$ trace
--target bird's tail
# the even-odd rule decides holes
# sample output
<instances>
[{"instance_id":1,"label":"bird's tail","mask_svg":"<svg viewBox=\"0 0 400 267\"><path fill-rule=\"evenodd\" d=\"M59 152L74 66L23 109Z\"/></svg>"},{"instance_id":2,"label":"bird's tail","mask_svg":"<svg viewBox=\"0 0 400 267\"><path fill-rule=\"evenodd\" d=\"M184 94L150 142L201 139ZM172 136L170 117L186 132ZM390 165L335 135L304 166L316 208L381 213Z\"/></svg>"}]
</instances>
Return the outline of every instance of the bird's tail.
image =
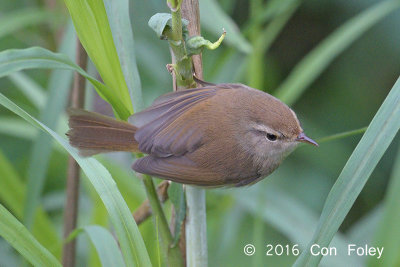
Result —
<instances>
[{"instance_id":1,"label":"bird's tail","mask_svg":"<svg viewBox=\"0 0 400 267\"><path fill-rule=\"evenodd\" d=\"M139 152L138 144L133 136L138 128L126 122L119 121L110 117L95 113L79 109L68 109L69 119L69 124L70 130L65 134L69 137L69 141L72 146L78 148L81 155L88 156L104 152L119 151L124 151Z\"/></svg>"}]
</instances>

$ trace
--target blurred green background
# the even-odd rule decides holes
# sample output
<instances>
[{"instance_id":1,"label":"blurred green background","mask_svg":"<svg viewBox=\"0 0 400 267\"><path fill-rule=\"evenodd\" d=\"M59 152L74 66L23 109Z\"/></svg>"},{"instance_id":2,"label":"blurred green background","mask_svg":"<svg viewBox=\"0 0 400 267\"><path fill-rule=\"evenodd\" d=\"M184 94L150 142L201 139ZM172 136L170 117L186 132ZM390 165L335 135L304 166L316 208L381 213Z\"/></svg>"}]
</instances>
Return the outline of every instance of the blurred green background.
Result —
<instances>
[{"instance_id":1,"label":"blurred green background","mask_svg":"<svg viewBox=\"0 0 400 267\"><path fill-rule=\"evenodd\" d=\"M362 135L354 136L321 144L319 148L304 146L297 149L274 174L253 186L239 189L215 189L207 191L207 211L209 258L209 266L287 266L294 262L295 256L266 256L266 245L306 245L311 237L328 192ZM269 24L264 19L257 20L265 11L266 1L222 0L218 1L200 0L203 36L216 41L223 27L227 27L227 39L219 49L203 52L204 80L211 82L239 82L272 93L301 59L334 30L346 21L379 1L311 0L302 1L267 51L257 49L257 41ZM367 126L383 101L400 73L400 12L397 10L375 25L340 54L292 106L298 115L306 134L315 139L342 132ZM69 18L63 1L47 0L40 1L16 0L12 1L2 0L0 6L0 50L38 46L56 51ZM168 44L159 40L146 23L155 12L169 12L163 0L132 1L130 10L136 48L137 61L147 107L155 97L172 90L171 77L164 66L170 62ZM378 165L344 222L334 242L339 247L346 243L373 244L382 215L382 207L400 143L397 136ZM0 108L0 186L5 186L5 168L12 169L13 177L20 178L22 187L26 180L32 147L38 131L1 107ZM67 154L54 145L47 168L45 186L40 201L61 241ZM101 159L115 177L120 177L117 182L132 211L144 200L144 190L130 169L130 157L122 153L113 153ZM79 225L93 223L108 225L108 220L104 209L88 184L82 181ZM0 78L0 91L38 119L40 111L22 91L17 77L12 78ZM241 40L230 39L229 27L213 19L206 9L211 8L210 2L219 5L222 11L228 15L241 31ZM87 239L83 236L78 239L78 266L95 266L96 262ZM328 266L365 265L369 258L340 256L323 258L322 264ZM17 266L21 260L4 240L0 239L0 266ZM155 241L151 219L139 226L152 259L155 257ZM23 73L44 89L42 97L46 95L50 70L30 70ZM110 111L107 105L89 88L87 108ZM249 243L255 244L256 253L250 257L243 254L243 246ZM0 191L0 202L21 218L10 206L10 197L6 197ZM67 127L61 119L57 131L62 134ZM386 266L400 266L398 257L396 264ZM22 194L15 193L16 200Z\"/></svg>"}]
</instances>

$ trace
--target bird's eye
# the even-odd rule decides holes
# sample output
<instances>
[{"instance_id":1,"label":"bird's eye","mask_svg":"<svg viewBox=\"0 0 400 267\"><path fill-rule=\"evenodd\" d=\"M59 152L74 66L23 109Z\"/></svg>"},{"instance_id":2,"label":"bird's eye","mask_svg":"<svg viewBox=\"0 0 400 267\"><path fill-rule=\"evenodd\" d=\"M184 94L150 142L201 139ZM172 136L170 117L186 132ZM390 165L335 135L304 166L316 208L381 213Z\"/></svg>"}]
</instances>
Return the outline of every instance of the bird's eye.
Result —
<instances>
[{"instance_id":1,"label":"bird's eye","mask_svg":"<svg viewBox=\"0 0 400 267\"><path fill-rule=\"evenodd\" d=\"M276 141L277 140L277 136L273 134L267 133L267 135L266 135L268 140L271 141Z\"/></svg>"}]
</instances>

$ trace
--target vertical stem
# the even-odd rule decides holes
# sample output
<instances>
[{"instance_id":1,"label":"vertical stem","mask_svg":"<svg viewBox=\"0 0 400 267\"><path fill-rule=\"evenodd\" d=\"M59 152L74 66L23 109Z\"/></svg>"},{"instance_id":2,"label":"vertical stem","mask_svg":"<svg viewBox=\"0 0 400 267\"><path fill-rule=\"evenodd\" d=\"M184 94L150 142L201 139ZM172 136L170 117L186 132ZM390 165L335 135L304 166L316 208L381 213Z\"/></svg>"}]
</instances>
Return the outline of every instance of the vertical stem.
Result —
<instances>
[{"instance_id":1,"label":"vertical stem","mask_svg":"<svg viewBox=\"0 0 400 267\"><path fill-rule=\"evenodd\" d=\"M67 238L72 231L76 228L78 210L79 190L79 186L80 170L79 166L71 156L69 158L67 174L66 194L66 198L64 220L64 238ZM71 106L75 108L82 108L84 104L84 100L85 78L77 73L75 73L74 82L71 98ZM65 244L63 248L63 255L62 262L64 267L72 267L75 265L76 241L75 239ZM77 38L76 52L76 63L84 69L87 61L87 55L80 42Z\"/></svg>"},{"instance_id":2,"label":"vertical stem","mask_svg":"<svg viewBox=\"0 0 400 267\"><path fill-rule=\"evenodd\" d=\"M170 247L173 241L172 235L168 226L168 223L166 219L165 214L162 209L161 204L152 179L151 176L138 174L142 179L145 186L146 192L152 211L155 222L157 233L161 239L160 244L162 248L161 251L166 255L163 255L167 262L167 266L176 267L183 266L182 256L178 247Z\"/></svg>"},{"instance_id":3,"label":"vertical stem","mask_svg":"<svg viewBox=\"0 0 400 267\"><path fill-rule=\"evenodd\" d=\"M208 266L207 240L206 221L205 190L191 186L187 186L186 189L187 213L185 230L186 228L186 258L187 266L192 267L199 267Z\"/></svg>"},{"instance_id":4,"label":"vertical stem","mask_svg":"<svg viewBox=\"0 0 400 267\"><path fill-rule=\"evenodd\" d=\"M190 186L186 186L186 191L187 211L185 227L186 245L186 262L188 267L202 267L208 265L207 242L206 215L205 194L205 190L200 188ZM181 8L183 17L189 21L188 29L190 36L196 35L200 35L199 3L198 0L184 0ZM195 73L198 78L202 79L203 73L202 68L201 55L193 56L193 66Z\"/></svg>"},{"instance_id":5,"label":"vertical stem","mask_svg":"<svg viewBox=\"0 0 400 267\"><path fill-rule=\"evenodd\" d=\"M192 64L191 58L186 55L186 50L185 45L182 34L182 21L181 10L179 9L172 12L172 30L168 37L170 48L172 50L173 56L172 56L176 64L175 71L176 86L178 90L188 88L193 88L197 86L193 79Z\"/></svg>"}]
</instances>

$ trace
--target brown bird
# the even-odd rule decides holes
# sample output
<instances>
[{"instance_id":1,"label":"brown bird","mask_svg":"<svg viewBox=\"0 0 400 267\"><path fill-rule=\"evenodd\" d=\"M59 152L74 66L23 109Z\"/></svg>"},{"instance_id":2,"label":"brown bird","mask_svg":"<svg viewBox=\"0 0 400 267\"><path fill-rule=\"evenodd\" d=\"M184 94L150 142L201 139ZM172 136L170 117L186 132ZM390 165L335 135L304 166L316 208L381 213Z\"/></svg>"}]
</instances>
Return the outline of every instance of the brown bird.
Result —
<instances>
[{"instance_id":1,"label":"brown bird","mask_svg":"<svg viewBox=\"0 0 400 267\"><path fill-rule=\"evenodd\" d=\"M267 176L274 171L299 142L306 142L317 146L317 143L305 135L295 113L286 105L276 98L268 94L241 84L220 84L169 93L160 97L148 108L135 114L129 119L130 123L119 121L103 115L82 110L70 109L69 130L68 135L72 146L77 147L82 155L86 156L109 151L123 151L142 152L148 155L135 161L132 167L137 172L151 175L181 183L212 187L232 185L242 186L254 183Z\"/></svg>"}]
</instances>

